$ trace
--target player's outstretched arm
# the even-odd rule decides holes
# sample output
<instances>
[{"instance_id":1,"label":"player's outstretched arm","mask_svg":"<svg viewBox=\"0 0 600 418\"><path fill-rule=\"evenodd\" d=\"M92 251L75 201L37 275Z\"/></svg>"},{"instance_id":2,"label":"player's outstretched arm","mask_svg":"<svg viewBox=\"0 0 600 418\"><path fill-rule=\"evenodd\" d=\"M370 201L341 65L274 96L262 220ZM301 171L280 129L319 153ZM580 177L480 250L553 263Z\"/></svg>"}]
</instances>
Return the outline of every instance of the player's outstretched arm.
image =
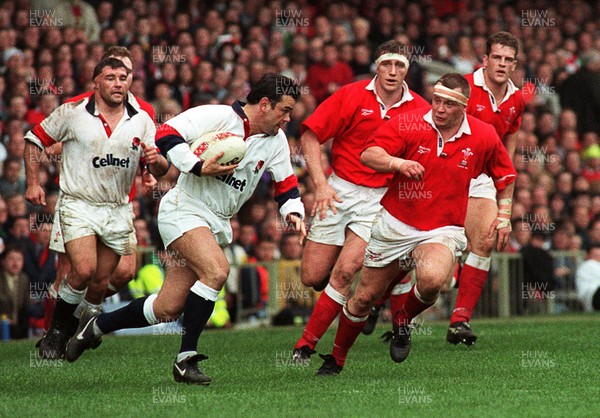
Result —
<instances>
[{"instance_id":1,"label":"player's outstretched arm","mask_svg":"<svg viewBox=\"0 0 600 418\"><path fill-rule=\"evenodd\" d=\"M384 149L378 146L374 146L366 148L361 155L361 163L379 172L400 172L401 174L414 180L422 180L425 170L421 164L415 161L410 160L406 160L389 155Z\"/></svg>"},{"instance_id":2,"label":"player's outstretched arm","mask_svg":"<svg viewBox=\"0 0 600 418\"><path fill-rule=\"evenodd\" d=\"M44 190L39 183L39 164L42 157L43 151L40 147L30 142L26 141L25 146L24 158L26 174L26 181L27 187L25 195L25 199L34 205L46 205L45 194Z\"/></svg>"},{"instance_id":3,"label":"player's outstretched arm","mask_svg":"<svg viewBox=\"0 0 600 418\"><path fill-rule=\"evenodd\" d=\"M509 241L512 228L511 224L512 200L514 189L514 182L513 182L497 193L498 206L498 214L496 218L492 223L488 231L488 235L491 239L496 231L498 230L497 251L501 251L505 248Z\"/></svg>"},{"instance_id":4,"label":"player's outstretched arm","mask_svg":"<svg viewBox=\"0 0 600 418\"><path fill-rule=\"evenodd\" d=\"M301 140L302 148L305 158L309 174L315 186L315 202L310 216L314 217L318 211L320 219L324 219L329 208L335 214L338 212L334 202L342 203L342 201L336 193L334 189L329 185L321 164L321 145L317 136L311 129L307 129L302 135Z\"/></svg>"}]
</instances>

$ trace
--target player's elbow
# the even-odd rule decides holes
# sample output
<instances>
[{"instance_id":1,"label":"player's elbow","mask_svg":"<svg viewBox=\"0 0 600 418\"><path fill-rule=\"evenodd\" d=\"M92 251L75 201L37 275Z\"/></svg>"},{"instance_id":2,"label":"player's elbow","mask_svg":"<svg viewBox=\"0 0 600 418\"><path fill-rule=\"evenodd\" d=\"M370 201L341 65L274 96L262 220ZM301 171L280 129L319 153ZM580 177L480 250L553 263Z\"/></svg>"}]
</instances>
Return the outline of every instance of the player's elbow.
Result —
<instances>
[{"instance_id":1,"label":"player's elbow","mask_svg":"<svg viewBox=\"0 0 600 418\"><path fill-rule=\"evenodd\" d=\"M373 147L369 147L364 150L361 154L360 158L360 162L364 165L368 167L373 168L374 155L374 151Z\"/></svg>"},{"instance_id":2,"label":"player's elbow","mask_svg":"<svg viewBox=\"0 0 600 418\"><path fill-rule=\"evenodd\" d=\"M318 138L316 134L312 129L308 128L307 128L301 136L300 139L300 143L304 150L308 147L306 146L315 145L320 146L319 138Z\"/></svg>"}]
</instances>

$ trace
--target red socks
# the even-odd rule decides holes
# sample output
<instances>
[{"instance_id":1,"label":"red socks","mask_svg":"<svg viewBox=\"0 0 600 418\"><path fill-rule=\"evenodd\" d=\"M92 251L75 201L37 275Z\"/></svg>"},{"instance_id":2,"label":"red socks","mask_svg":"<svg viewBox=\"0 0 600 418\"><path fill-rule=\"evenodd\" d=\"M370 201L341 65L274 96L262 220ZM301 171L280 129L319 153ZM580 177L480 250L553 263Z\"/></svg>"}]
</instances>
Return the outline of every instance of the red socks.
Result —
<instances>
[{"instance_id":1,"label":"red socks","mask_svg":"<svg viewBox=\"0 0 600 418\"><path fill-rule=\"evenodd\" d=\"M398 314L394 319L396 323L401 326L410 324L411 320L419 314L435 303L436 302L427 303L422 300L420 295L418 292L416 285L414 285L411 290L407 295L404 303Z\"/></svg>"},{"instance_id":2,"label":"red socks","mask_svg":"<svg viewBox=\"0 0 600 418\"><path fill-rule=\"evenodd\" d=\"M353 316L345 307L340 315L339 326L335 338L333 350L332 354L339 366L344 366L347 354L361 332L367 320L368 316L360 318Z\"/></svg>"},{"instance_id":3,"label":"red socks","mask_svg":"<svg viewBox=\"0 0 600 418\"><path fill-rule=\"evenodd\" d=\"M486 282L491 262L491 257L481 257L471 252L468 256L462 269L460 276L458 292L455 308L451 317L450 323L461 322L469 322L473 311L478 301Z\"/></svg>"},{"instance_id":4,"label":"red socks","mask_svg":"<svg viewBox=\"0 0 600 418\"><path fill-rule=\"evenodd\" d=\"M321 294L315 306L308 323L304 331L302 336L295 346L295 349L305 346L314 349L319 340L320 340L336 317L341 312L343 307L346 302L346 298L339 293L329 284Z\"/></svg>"}]
</instances>

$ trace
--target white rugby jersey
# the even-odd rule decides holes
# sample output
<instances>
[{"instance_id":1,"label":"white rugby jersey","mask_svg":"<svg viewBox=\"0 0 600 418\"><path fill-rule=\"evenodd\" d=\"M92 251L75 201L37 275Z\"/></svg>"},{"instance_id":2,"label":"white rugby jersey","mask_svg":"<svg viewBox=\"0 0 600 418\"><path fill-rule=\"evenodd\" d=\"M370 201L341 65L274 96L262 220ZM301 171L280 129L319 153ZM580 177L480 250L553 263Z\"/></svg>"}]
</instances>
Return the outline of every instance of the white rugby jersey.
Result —
<instances>
[{"instance_id":1,"label":"white rugby jersey","mask_svg":"<svg viewBox=\"0 0 600 418\"><path fill-rule=\"evenodd\" d=\"M60 180L59 185L63 194L95 203L111 203L124 204L128 203L128 196L136 175L143 152L139 142L143 142L149 147L155 147L154 140L156 129L154 123L147 113L137 110L129 101L125 101L125 112L113 132L96 109L94 95L76 102L66 103L60 106L43 121L26 134L26 139L42 148L58 142L63 142Z\"/></svg>"},{"instance_id":2,"label":"white rugby jersey","mask_svg":"<svg viewBox=\"0 0 600 418\"><path fill-rule=\"evenodd\" d=\"M298 182L291 165L289 148L286 136L281 129L275 136L263 134L249 136L249 122L239 101L230 106L224 105L205 105L192 108L169 120L158 129L156 143L166 157L181 171L177 185L187 194L202 201L217 215L227 218L233 216L252 195L259 182L262 175L265 170L271 174L275 187L275 199L280 205L280 212L284 220L289 213L298 213L304 218L304 207L300 199L297 188ZM199 160L190 149L190 145L204 133L226 131L235 133L246 139L247 151L245 156L231 175L224 176L206 176L200 177L189 172ZM186 143L177 143L173 138L183 138Z\"/></svg>"}]
</instances>

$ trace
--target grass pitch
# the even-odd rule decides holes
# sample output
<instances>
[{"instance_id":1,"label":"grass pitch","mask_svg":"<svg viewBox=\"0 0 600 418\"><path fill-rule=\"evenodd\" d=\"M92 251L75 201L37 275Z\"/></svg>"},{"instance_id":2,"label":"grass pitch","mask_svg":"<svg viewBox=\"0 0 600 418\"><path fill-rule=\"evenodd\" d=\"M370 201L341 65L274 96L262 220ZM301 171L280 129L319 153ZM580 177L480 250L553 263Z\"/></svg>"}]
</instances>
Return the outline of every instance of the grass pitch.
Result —
<instances>
[{"instance_id":1,"label":"grass pitch","mask_svg":"<svg viewBox=\"0 0 600 418\"><path fill-rule=\"evenodd\" d=\"M208 388L174 383L171 372L172 362L179 346L179 336L105 337L102 345L95 351L86 352L76 364L38 359L32 341L0 343L0 417L104 416L301 417L463 417L497 417L536 416L543 417L600 417L600 315L524 318L505 320L474 320L472 324L479 337L477 344L470 348L445 343L446 322L424 323L414 336L411 354L400 366L390 360L387 347L377 337L388 328L379 327L372 336L360 336L340 377L316 378L315 372L322 362L316 355L309 366L293 366L289 360L293 346L303 328L266 329L204 332L200 351L211 358L200 366L214 381ZM316 348L323 354L331 351L334 332L332 328Z\"/></svg>"}]
</instances>

